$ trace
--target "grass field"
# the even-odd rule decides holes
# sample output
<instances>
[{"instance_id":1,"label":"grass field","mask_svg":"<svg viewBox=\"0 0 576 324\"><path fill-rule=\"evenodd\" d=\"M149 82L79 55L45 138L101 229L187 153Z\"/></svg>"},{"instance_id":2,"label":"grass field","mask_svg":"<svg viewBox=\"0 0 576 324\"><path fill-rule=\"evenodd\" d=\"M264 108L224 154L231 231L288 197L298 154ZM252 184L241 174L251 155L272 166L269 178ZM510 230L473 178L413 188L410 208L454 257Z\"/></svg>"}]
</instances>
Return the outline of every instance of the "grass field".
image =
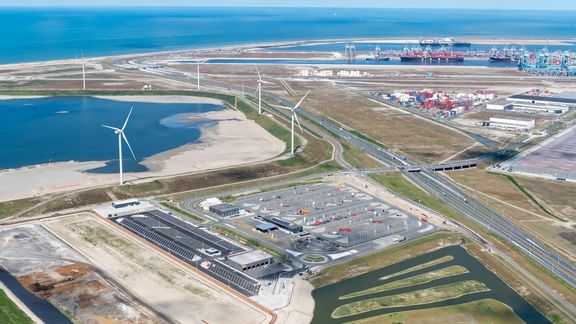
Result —
<instances>
[{"instance_id":1,"label":"grass field","mask_svg":"<svg viewBox=\"0 0 576 324\"><path fill-rule=\"evenodd\" d=\"M340 306L333 311L332 317L339 318L363 313L384 308L415 305L426 304L460 297L466 295L489 290L483 283L473 280L458 282L441 286L396 295L374 298L355 302Z\"/></svg>"},{"instance_id":2,"label":"grass field","mask_svg":"<svg viewBox=\"0 0 576 324\"><path fill-rule=\"evenodd\" d=\"M443 247L453 245L460 242L461 236L456 234L439 232L428 236L404 243L398 246L371 254L346 262L323 269L313 277L310 281L316 288L328 285L334 283L393 264Z\"/></svg>"},{"instance_id":3,"label":"grass field","mask_svg":"<svg viewBox=\"0 0 576 324\"><path fill-rule=\"evenodd\" d=\"M576 222L576 200L573 198L576 197L576 184L564 182L560 182L551 180L540 179L524 177L516 177L516 181L539 200L545 207L549 209L554 213Z\"/></svg>"},{"instance_id":4,"label":"grass field","mask_svg":"<svg viewBox=\"0 0 576 324\"><path fill-rule=\"evenodd\" d=\"M383 277L383 279L388 279L408 273L418 270L424 269L438 264L450 261L454 259L454 257L450 255L448 255L443 257L427 262L417 265L401 271L392 274L387 276Z\"/></svg>"},{"instance_id":5,"label":"grass field","mask_svg":"<svg viewBox=\"0 0 576 324\"><path fill-rule=\"evenodd\" d=\"M448 267L414 276L373 287L368 289L345 295L340 297L340 299L348 299L380 292L384 292L389 290L408 287L429 282L438 279L452 276L469 272L466 268L456 265Z\"/></svg>"},{"instance_id":6,"label":"grass field","mask_svg":"<svg viewBox=\"0 0 576 324\"><path fill-rule=\"evenodd\" d=\"M455 211L446 206L442 201L429 195L423 191L406 179L399 173L382 173L380 174L370 174L370 176L391 191L403 197L418 203L443 215L450 217L457 218L458 216Z\"/></svg>"},{"instance_id":7,"label":"grass field","mask_svg":"<svg viewBox=\"0 0 576 324\"><path fill-rule=\"evenodd\" d=\"M521 192L514 185L509 179L504 176L499 174L489 173L480 169L469 169L450 173L449 176L458 182L481 192L505 201L511 204L536 213L542 213L542 211L527 197Z\"/></svg>"},{"instance_id":8,"label":"grass field","mask_svg":"<svg viewBox=\"0 0 576 324\"><path fill-rule=\"evenodd\" d=\"M0 323L7 324L21 324L34 323L21 309L16 306L12 300L8 298L8 297L4 291L0 289Z\"/></svg>"},{"instance_id":9,"label":"grass field","mask_svg":"<svg viewBox=\"0 0 576 324\"><path fill-rule=\"evenodd\" d=\"M27 198L25 199L16 200L12 201L0 202L0 219L6 218L11 216L20 211L33 206L40 202L35 198Z\"/></svg>"},{"instance_id":10,"label":"grass field","mask_svg":"<svg viewBox=\"0 0 576 324\"><path fill-rule=\"evenodd\" d=\"M459 305L434 308L404 312L393 313L381 316L366 319L353 322L356 324L433 324L458 323L479 323L502 324L518 324L523 323L508 306L496 300L490 299L485 299Z\"/></svg>"},{"instance_id":11,"label":"grass field","mask_svg":"<svg viewBox=\"0 0 576 324\"><path fill-rule=\"evenodd\" d=\"M322 115L327 116L382 143L391 149L406 154L412 159L424 162L439 162L473 144L473 140L453 130L414 115L386 107L369 99L340 88L328 83L316 82L312 91L303 104L305 108ZM306 82L306 90L301 83L294 82L289 84L298 92L305 92L311 84Z\"/></svg>"},{"instance_id":12,"label":"grass field","mask_svg":"<svg viewBox=\"0 0 576 324\"><path fill-rule=\"evenodd\" d=\"M378 162L360 150L345 143L341 143L344 149L343 156L346 161L356 168L360 169L369 168L377 168L382 167L382 164Z\"/></svg>"}]
</instances>

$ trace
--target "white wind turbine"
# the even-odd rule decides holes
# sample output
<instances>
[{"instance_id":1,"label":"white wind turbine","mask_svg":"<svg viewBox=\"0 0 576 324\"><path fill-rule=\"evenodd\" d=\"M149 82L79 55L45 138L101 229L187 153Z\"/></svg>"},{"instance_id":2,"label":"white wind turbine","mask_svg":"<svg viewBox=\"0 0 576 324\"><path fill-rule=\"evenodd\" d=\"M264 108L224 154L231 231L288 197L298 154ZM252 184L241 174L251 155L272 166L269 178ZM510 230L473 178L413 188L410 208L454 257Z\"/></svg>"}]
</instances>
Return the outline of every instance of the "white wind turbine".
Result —
<instances>
[{"instance_id":1,"label":"white wind turbine","mask_svg":"<svg viewBox=\"0 0 576 324\"><path fill-rule=\"evenodd\" d=\"M258 75L258 81L257 79L258 84L257 88L258 96L258 113L259 115L262 114L262 100L261 96L262 92L262 79L260 74L258 68L256 68Z\"/></svg>"},{"instance_id":2,"label":"white wind turbine","mask_svg":"<svg viewBox=\"0 0 576 324\"><path fill-rule=\"evenodd\" d=\"M309 90L296 105L292 108L287 107L283 106L276 106L276 107L289 110L291 111L291 151L293 156L295 154L294 141L294 128L295 122L297 123L302 135L303 135L303 131L301 125L299 121L296 113L297 109L310 92Z\"/></svg>"},{"instance_id":3,"label":"white wind turbine","mask_svg":"<svg viewBox=\"0 0 576 324\"><path fill-rule=\"evenodd\" d=\"M121 129L114 127L105 125L101 125L114 131L114 133L118 135L118 139L119 161L120 183L120 185L123 185L123 167L122 142L123 138L128 147L135 161L135 156L133 151L130 145L124 132L127 126L127 124L131 115L133 107L132 107Z\"/></svg>"}]
</instances>

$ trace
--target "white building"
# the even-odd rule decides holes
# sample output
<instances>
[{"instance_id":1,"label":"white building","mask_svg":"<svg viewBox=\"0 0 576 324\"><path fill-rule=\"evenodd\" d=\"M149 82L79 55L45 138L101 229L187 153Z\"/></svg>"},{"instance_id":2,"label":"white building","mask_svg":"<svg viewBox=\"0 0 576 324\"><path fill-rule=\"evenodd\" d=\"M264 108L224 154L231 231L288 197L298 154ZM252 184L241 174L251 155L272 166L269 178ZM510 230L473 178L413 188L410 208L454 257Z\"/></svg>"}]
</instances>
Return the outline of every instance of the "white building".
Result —
<instances>
[{"instance_id":1,"label":"white building","mask_svg":"<svg viewBox=\"0 0 576 324\"><path fill-rule=\"evenodd\" d=\"M219 205L223 203L219 198L213 197L211 198L209 198L199 203L199 205L203 210L208 211L211 206Z\"/></svg>"},{"instance_id":2,"label":"white building","mask_svg":"<svg viewBox=\"0 0 576 324\"><path fill-rule=\"evenodd\" d=\"M512 97L508 97L510 98L495 101L487 104L487 110L511 111L525 113L529 113L536 114L534 113L549 114L563 114L569 111L570 107L569 105L562 104L549 102L539 101L532 102L528 100L511 100Z\"/></svg>"},{"instance_id":3,"label":"white building","mask_svg":"<svg viewBox=\"0 0 576 324\"><path fill-rule=\"evenodd\" d=\"M507 110L512 110L513 108L513 103L509 102L505 99L500 99L495 101L494 101L487 104L487 109L490 110L500 110L498 111Z\"/></svg>"},{"instance_id":4,"label":"white building","mask_svg":"<svg viewBox=\"0 0 576 324\"><path fill-rule=\"evenodd\" d=\"M108 205L104 205L92 210L99 215L106 218L111 217L125 216L143 212L150 211L157 208L148 201L144 200L132 199L127 199L129 200L115 201Z\"/></svg>"},{"instance_id":5,"label":"white building","mask_svg":"<svg viewBox=\"0 0 576 324\"><path fill-rule=\"evenodd\" d=\"M530 129L535 126L535 120L531 119L523 119L500 117L490 117L489 121L484 122L483 125L485 127L504 129L511 131L525 131Z\"/></svg>"}]
</instances>

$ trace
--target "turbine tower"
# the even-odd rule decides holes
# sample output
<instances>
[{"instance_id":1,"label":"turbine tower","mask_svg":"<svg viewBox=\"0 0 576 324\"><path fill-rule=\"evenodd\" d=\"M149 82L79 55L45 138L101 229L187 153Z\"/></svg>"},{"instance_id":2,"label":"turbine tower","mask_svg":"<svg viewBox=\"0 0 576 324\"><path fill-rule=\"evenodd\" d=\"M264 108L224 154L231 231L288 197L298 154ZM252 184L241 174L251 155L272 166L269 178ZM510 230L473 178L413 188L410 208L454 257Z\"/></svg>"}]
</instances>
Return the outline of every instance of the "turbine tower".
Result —
<instances>
[{"instance_id":1,"label":"turbine tower","mask_svg":"<svg viewBox=\"0 0 576 324\"><path fill-rule=\"evenodd\" d=\"M130 145L124 132L126 128L133 109L132 107L121 129L114 127L105 125L101 125L104 127L110 129L114 131L114 133L118 135L118 140L119 162L120 185L124 185L123 178L123 166L122 143L122 138L130 150L130 151L135 161L136 159L134 153Z\"/></svg>"},{"instance_id":2,"label":"turbine tower","mask_svg":"<svg viewBox=\"0 0 576 324\"><path fill-rule=\"evenodd\" d=\"M261 115L262 113L262 100L261 96L262 92L262 79L260 74L258 68L256 68L258 76L258 81L257 79L258 84L257 88L258 96L258 114Z\"/></svg>"},{"instance_id":3,"label":"turbine tower","mask_svg":"<svg viewBox=\"0 0 576 324\"><path fill-rule=\"evenodd\" d=\"M197 91L201 90L200 89L200 61L198 57L196 57L197 63Z\"/></svg>"},{"instance_id":4,"label":"turbine tower","mask_svg":"<svg viewBox=\"0 0 576 324\"><path fill-rule=\"evenodd\" d=\"M295 122L297 123L302 135L303 135L303 131L301 125L297 116L297 109L301 104L310 92L309 90L296 105L292 108L287 107L283 106L276 106L276 107L289 110L291 111L291 149L292 155L295 155L294 138L294 128Z\"/></svg>"},{"instance_id":5,"label":"turbine tower","mask_svg":"<svg viewBox=\"0 0 576 324\"><path fill-rule=\"evenodd\" d=\"M86 90L86 77L85 70L86 62L84 56L83 50L81 50L82 62L82 68L83 86L83 90Z\"/></svg>"}]
</instances>

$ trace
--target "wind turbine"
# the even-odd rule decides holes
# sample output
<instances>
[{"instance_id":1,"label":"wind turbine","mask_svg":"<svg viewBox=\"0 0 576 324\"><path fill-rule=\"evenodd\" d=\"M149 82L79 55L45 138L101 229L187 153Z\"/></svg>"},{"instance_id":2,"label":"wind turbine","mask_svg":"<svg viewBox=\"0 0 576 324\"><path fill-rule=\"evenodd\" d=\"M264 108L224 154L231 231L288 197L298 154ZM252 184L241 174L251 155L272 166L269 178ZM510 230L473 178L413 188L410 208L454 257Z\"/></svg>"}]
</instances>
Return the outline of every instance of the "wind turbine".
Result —
<instances>
[{"instance_id":1,"label":"wind turbine","mask_svg":"<svg viewBox=\"0 0 576 324\"><path fill-rule=\"evenodd\" d=\"M259 115L262 114L262 103L261 99L262 87L262 79L260 74L258 68L256 68L258 75L258 81L257 79L258 84L257 88L258 96L258 113Z\"/></svg>"},{"instance_id":2,"label":"wind turbine","mask_svg":"<svg viewBox=\"0 0 576 324\"><path fill-rule=\"evenodd\" d=\"M130 145L124 132L126 128L133 109L132 107L121 129L114 127L105 125L101 125L104 127L110 129L114 131L114 133L118 135L118 139L119 161L120 181L120 185L123 185L123 166L122 143L123 138L128 147L135 161L135 156L133 151Z\"/></svg>"},{"instance_id":3,"label":"wind turbine","mask_svg":"<svg viewBox=\"0 0 576 324\"><path fill-rule=\"evenodd\" d=\"M201 90L200 89L200 61L198 57L196 57L197 65L197 91Z\"/></svg>"},{"instance_id":4,"label":"wind turbine","mask_svg":"<svg viewBox=\"0 0 576 324\"><path fill-rule=\"evenodd\" d=\"M291 149L292 155L295 155L294 140L294 128L295 122L297 123L302 135L303 135L303 131L300 123L296 113L297 109L310 92L309 90L296 105L292 108L287 107L283 106L276 106L276 107L289 110L291 111Z\"/></svg>"},{"instance_id":5,"label":"wind turbine","mask_svg":"<svg viewBox=\"0 0 576 324\"><path fill-rule=\"evenodd\" d=\"M86 90L86 77L85 70L86 62L84 56L83 50L81 50L82 60L82 66L83 84L83 90Z\"/></svg>"}]
</instances>

